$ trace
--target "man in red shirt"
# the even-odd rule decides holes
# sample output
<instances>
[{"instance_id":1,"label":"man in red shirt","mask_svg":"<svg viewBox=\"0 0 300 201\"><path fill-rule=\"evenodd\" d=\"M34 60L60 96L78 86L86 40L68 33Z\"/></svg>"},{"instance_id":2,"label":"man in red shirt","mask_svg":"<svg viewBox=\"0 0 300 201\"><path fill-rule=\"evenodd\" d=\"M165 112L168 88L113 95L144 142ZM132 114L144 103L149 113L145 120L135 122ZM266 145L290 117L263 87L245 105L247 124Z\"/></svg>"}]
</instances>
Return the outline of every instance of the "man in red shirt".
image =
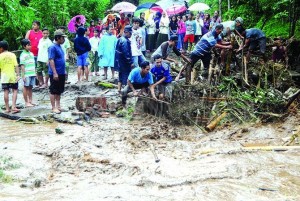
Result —
<instances>
[{"instance_id":1,"label":"man in red shirt","mask_svg":"<svg viewBox=\"0 0 300 201\"><path fill-rule=\"evenodd\" d=\"M40 31L40 22L38 21L33 21L32 26L32 30L29 30L26 34L25 39L28 39L30 42L31 46L31 50L30 50L33 54L34 56L35 62L36 68L37 66L38 47L38 44L40 39L44 37L43 36L41 29Z\"/></svg>"}]
</instances>

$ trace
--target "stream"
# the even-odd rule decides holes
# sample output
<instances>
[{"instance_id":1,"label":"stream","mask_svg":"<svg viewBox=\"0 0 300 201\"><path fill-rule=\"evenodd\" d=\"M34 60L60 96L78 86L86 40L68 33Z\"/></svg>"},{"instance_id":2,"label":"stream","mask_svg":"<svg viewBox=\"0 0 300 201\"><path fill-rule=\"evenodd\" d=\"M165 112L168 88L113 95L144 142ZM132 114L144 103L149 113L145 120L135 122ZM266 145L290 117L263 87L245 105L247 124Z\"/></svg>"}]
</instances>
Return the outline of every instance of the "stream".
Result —
<instances>
[{"instance_id":1,"label":"stream","mask_svg":"<svg viewBox=\"0 0 300 201\"><path fill-rule=\"evenodd\" d=\"M9 157L11 162L17 166L4 171L6 175L11 175L13 181L8 183L0 182L0 200L142 200L273 200L300 200L300 182L300 150L276 151L245 151L238 149L246 146L263 146L280 145L282 138L289 136L296 131L300 116L291 116L283 123L260 125L255 124L245 125L234 125L207 134L194 127L172 127L168 123L150 116L137 117L132 121L112 116L108 118L95 119L84 126L55 123L46 123L29 125L1 118L0 157ZM55 134L55 127L60 127L65 132L61 134ZM157 154L159 162L156 161L153 151Z\"/></svg>"}]
</instances>

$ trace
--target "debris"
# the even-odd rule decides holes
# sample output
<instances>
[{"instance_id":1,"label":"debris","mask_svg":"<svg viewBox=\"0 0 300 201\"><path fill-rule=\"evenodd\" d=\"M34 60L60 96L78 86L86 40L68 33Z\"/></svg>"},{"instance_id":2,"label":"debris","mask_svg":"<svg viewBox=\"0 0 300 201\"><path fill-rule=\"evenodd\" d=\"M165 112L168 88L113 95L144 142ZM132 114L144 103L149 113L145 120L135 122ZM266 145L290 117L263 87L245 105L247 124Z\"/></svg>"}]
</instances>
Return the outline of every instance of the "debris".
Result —
<instances>
[{"instance_id":1,"label":"debris","mask_svg":"<svg viewBox=\"0 0 300 201\"><path fill-rule=\"evenodd\" d=\"M65 132L60 128L59 127L55 128L56 135L57 134L61 134Z\"/></svg>"},{"instance_id":2,"label":"debris","mask_svg":"<svg viewBox=\"0 0 300 201\"><path fill-rule=\"evenodd\" d=\"M213 129L214 131L214 129L218 124L227 114L228 113L224 112L222 114L209 123L210 124L206 126L206 130L211 132Z\"/></svg>"}]
</instances>

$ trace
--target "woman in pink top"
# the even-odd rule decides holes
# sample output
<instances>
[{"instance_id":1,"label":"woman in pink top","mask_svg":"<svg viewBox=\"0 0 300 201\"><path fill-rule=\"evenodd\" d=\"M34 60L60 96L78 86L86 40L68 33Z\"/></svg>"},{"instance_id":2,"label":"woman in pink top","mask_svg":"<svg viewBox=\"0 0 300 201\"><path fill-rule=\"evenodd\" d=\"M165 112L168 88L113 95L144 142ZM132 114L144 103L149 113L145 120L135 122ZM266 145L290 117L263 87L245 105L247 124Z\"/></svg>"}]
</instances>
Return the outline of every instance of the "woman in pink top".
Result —
<instances>
[{"instance_id":1,"label":"woman in pink top","mask_svg":"<svg viewBox=\"0 0 300 201\"><path fill-rule=\"evenodd\" d=\"M40 29L40 22L38 21L33 21L32 26L32 30L29 30L26 34L25 39L28 39L30 42L31 46L31 50L30 51L34 54L35 64L37 68L37 64L38 48L39 40L44 37L43 36L42 31Z\"/></svg>"},{"instance_id":2,"label":"woman in pink top","mask_svg":"<svg viewBox=\"0 0 300 201\"><path fill-rule=\"evenodd\" d=\"M181 20L181 16L177 16L178 26L178 38L177 49L182 50L183 48L183 41L186 31L186 27L185 23L186 19L186 16L182 16L182 18Z\"/></svg>"}]
</instances>

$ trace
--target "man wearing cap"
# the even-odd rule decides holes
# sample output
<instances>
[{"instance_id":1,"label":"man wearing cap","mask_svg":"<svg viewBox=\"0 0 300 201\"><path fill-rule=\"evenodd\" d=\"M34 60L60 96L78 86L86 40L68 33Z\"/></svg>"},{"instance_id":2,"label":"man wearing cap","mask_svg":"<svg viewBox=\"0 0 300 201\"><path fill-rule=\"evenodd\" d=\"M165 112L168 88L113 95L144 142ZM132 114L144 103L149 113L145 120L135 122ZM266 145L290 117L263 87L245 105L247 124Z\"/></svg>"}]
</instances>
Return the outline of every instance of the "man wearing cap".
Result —
<instances>
[{"instance_id":1,"label":"man wearing cap","mask_svg":"<svg viewBox=\"0 0 300 201\"><path fill-rule=\"evenodd\" d=\"M60 30L56 30L54 34L55 43L50 46L48 50L49 67L48 74L49 72L50 84L50 88L49 86L50 94L50 99L52 107L52 112L57 113L57 114L61 113L60 98L61 94L64 92L65 80L66 70L65 61L65 57L64 52L61 46L65 41L64 37L66 37L66 35Z\"/></svg>"},{"instance_id":2,"label":"man wearing cap","mask_svg":"<svg viewBox=\"0 0 300 201\"><path fill-rule=\"evenodd\" d=\"M173 51L176 55L181 57L187 62L189 62L188 58L179 52L177 48L176 49L178 38L178 36L171 36L169 40L162 43L152 55L152 60L153 60L155 55L160 55L164 61L174 62L177 66L178 62L177 61L169 57L170 52Z\"/></svg>"},{"instance_id":3,"label":"man wearing cap","mask_svg":"<svg viewBox=\"0 0 300 201\"><path fill-rule=\"evenodd\" d=\"M130 25L126 25L124 29L124 33L122 37L119 38L116 45L115 62L115 70L119 71L118 88L119 95L121 93L121 89L122 85L126 85L129 74L131 70L134 66L132 56L131 48L131 44L129 38L131 37L132 33L132 28Z\"/></svg>"}]
</instances>

